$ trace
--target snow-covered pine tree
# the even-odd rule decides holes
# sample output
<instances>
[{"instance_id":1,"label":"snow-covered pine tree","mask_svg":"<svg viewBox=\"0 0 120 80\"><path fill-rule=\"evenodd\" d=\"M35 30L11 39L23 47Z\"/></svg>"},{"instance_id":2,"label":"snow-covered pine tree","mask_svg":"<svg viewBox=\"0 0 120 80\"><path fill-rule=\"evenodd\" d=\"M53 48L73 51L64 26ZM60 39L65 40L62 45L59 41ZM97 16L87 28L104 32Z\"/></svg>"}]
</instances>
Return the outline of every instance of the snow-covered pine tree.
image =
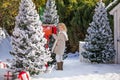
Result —
<instances>
[{"instance_id":1,"label":"snow-covered pine tree","mask_svg":"<svg viewBox=\"0 0 120 80\"><path fill-rule=\"evenodd\" d=\"M57 24L59 21L59 17L57 13L55 2L55 0L47 0L46 7L45 9L42 17L43 17L43 24L53 24L57 25Z\"/></svg>"},{"instance_id":2,"label":"snow-covered pine tree","mask_svg":"<svg viewBox=\"0 0 120 80\"><path fill-rule=\"evenodd\" d=\"M41 25L42 24L40 20L39 19L39 15L35 9L35 6L33 2L31 1L33 0L21 0L20 6L19 8L19 12L17 16L16 17L15 27L13 32L13 36L11 38L12 41L11 41L13 49L13 51L11 51L11 55L13 55L15 59L14 60L12 64L12 69L15 69L15 71L24 70L22 69L27 70L30 72L31 76L32 75L40 73L42 70L43 72L44 65L49 61L51 61L50 52L49 50L44 47L44 46L46 43L46 39L44 37L43 29Z\"/></svg>"},{"instance_id":3,"label":"snow-covered pine tree","mask_svg":"<svg viewBox=\"0 0 120 80\"><path fill-rule=\"evenodd\" d=\"M92 62L103 63L107 63L113 61L115 54L114 45L112 31L111 31L108 19L107 14L104 3L103 4L102 0L101 1L97 3L97 5L95 9L95 14L94 12L93 20L90 24L90 26L87 30L87 34L88 33L86 36L85 41L86 42L84 46L83 47L86 51L82 53L83 57L87 58Z\"/></svg>"},{"instance_id":4,"label":"snow-covered pine tree","mask_svg":"<svg viewBox=\"0 0 120 80\"><path fill-rule=\"evenodd\" d=\"M46 6L44 12L43 11L43 16L41 16L43 24L48 24L47 28L48 27L50 27L52 26L48 26L52 24L53 25L52 28L52 32L53 30L53 26L55 25L56 27L59 22L59 17L57 13L55 2L55 0L47 0ZM51 34L49 37L48 47L51 49L52 49L53 44L55 40ZM51 56L53 60L53 61L48 64L51 65L55 62L55 54L52 54Z\"/></svg>"}]
</instances>

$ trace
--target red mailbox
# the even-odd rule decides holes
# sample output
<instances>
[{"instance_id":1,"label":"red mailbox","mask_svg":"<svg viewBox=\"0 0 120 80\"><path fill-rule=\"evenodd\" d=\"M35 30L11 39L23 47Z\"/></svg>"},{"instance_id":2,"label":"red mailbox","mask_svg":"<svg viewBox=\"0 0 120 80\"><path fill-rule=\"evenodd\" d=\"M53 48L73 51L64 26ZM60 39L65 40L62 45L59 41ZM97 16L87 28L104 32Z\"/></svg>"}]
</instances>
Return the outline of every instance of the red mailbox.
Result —
<instances>
[{"instance_id":1,"label":"red mailbox","mask_svg":"<svg viewBox=\"0 0 120 80\"><path fill-rule=\"evenodd\" d=\"M44 37L48 40L46 41L49 42L49 37L53 34L57 34L57 27L55 25L51 24L44 24L42 25L43 29L43 33L44 31L45 33ZM48 45L45 46L48 48Z\"/></svg>"}]
</instances>

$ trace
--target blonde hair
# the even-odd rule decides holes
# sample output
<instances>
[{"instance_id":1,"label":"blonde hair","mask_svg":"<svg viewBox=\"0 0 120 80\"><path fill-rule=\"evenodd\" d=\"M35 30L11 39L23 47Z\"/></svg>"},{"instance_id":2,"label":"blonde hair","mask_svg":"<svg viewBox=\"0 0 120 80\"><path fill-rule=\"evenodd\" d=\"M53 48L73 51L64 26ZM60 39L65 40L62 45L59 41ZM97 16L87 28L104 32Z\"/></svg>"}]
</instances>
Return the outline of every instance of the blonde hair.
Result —
<instances>
[{"instance_id":1,"label":"blonde hair","mask_svg":"<svg viewBox=\"0 0 120 80\"><path fill-rule=\"evenodd\" d=\"M65 31L67 32L67 28L65 24L63 23L58 23L58 27L61 26L64 30Z\"/></svg>"}]
</instances>

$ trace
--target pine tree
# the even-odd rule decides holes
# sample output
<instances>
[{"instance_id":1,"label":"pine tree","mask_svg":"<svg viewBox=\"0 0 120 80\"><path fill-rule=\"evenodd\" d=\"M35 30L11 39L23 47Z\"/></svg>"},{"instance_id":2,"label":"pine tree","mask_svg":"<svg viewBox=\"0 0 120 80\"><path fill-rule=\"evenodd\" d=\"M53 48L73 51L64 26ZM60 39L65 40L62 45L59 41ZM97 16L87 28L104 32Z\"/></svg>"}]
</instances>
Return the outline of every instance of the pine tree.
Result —
<instances>
[{"instance_id":1,"label":"pine tree","mask_svg":"<svg viewBox=\"0 0 120 80\"><path fill-rule=\"evenodd\" d=\"M107 14L104 3L101 0L99 3L98 1L96 8L95 7L95 12L93 17L93 21L90 23L90 27L87 29L87 33L89 34L86 35L85 42L86 42L84 46L83 47L86 51L82 53L83 57L87 58L92 62L105 63L113 61L115 54L113 39L112 36L113 38L112 32L110 28L109 22L107 16Z\"/></svg>"},{"instance_id":2,"label":"pine tree","mask_svg":"<svg viewBox=\"0 0 120 80\"><path fill-rule=\"evenodd\" d=\"M43 23L46 24L53 24L57 25L57 24L59 21L59 17L57 13L55 2L55 0L48 0L46 4L46 7L42 17L43 17Z\"/></svg>"},{"instance_id":3,"label":"pine tree","mask_svg":"<svg viewBox=\"0 0 120 80\"><path fill-rule=\"evenodd\" d=\"M46 6L44 12L43 11L43 16L41 16L43 23L44 24L48 24L47 28L48 26L49 28L49 23L51 25L52 24L56 26L57 26L57 25L59 21L59 17L57 13L55 2L55 0L47 0ZM49 37L48 47L50 48L51 51L54 41L55 43L55 40L51 34ZM55 59L55 55L54 52L51 56L53 60L52 62L49 62L49 65L53 65L56 61ZM53 32L53 28L52 26L52 30Z\"/></svg>"},{"instance_id":4,"label":"pine tree","mask_svg":"<svg viewBox=\"0 0 120 80\"><path fill-rule=\"evenodd\" d=\"M21 0L20 6L19 8L19 12L17 16L16 17L15 27L13 32L13 36L11 38L12 41L11 41L13 49L13 51L11 51L11 55L13 55L15 59L13 61L12 66L11 68L16 70L14 71L28 70L32 75L40 73L42 70L43 72L44 65L49 61L51 61L50 55L50 51L44 47L46 43L46 39L44 37L43 29L41 25L42 24L40 20L39 19L39 13L38 15L36 9L35 11L35 6L33 2L31 1L33 0Z\"/></svg>"}]
</instances>

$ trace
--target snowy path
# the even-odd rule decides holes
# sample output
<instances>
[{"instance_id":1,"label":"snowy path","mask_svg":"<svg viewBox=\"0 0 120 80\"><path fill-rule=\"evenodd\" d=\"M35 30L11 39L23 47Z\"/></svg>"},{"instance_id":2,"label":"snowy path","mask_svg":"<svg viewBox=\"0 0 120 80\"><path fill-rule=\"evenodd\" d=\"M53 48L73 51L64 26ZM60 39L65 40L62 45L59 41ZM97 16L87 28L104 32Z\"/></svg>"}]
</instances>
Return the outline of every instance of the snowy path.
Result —
<instances>
[{"instance_id":1,"label":"snowy path","mask_svg":"<svg viewBox=\"0 0 120 80\"><path fill-rule=\"evenodd\" d=\"M116 64L96 64L84 63L80 63L79 60L80 59L74 58L73 59L72 58L64 60L64 70L62 71L58 71L54 70L50 73L44 74L42 74L38 76L32 77L32 80L120 80L120 65Z\"/></svg>"},{"instance_id":2,"label":"snowy path","mask_svg":"<svg viewBox=\"0 0 120 80\"><path fill-rule=\"evenodd\" d=\"M4 39L3 40L0 44L0 59L1 61L5 61L6 63L6 59L12 59L13 58L10 54L9 52L13 49L12 48L10 42L10 37L8 37Z\"/></svg>"}]
</instances>

